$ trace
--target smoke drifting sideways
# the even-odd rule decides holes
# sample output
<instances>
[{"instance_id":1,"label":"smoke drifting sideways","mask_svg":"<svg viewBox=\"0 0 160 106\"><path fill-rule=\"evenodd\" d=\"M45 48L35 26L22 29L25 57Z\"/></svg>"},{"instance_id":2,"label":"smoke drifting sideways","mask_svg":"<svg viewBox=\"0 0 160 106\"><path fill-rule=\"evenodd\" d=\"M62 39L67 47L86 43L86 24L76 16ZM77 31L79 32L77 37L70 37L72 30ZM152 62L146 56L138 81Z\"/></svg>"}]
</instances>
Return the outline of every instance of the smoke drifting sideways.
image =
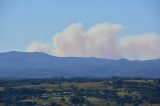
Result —
<instances>
[{"instance_id":1,"label":"smoke drifting sideways","mask_svg":"<svg viewBox=\"0 0 160 106\"><path fill-rule=\"evenodd\" d=\"M138 35L126 36L122 37L118 37L118 33L123 30L125 29L125 27L119 24L110 24L106 23L98 24L85 31L82 24L81 23L77 23L71 25L65 29L61 32L56 34L57 35L53 35L52 44L47 44L36 41L30 44L27 49L28 52L34 52L34 51L47 53L51 55L65 57L93 57L109 59L116 59L125 58L131 60L144 60L155 59L160 58L160 35L153 33L146 33Z\"/></svg>"}]
</instances>

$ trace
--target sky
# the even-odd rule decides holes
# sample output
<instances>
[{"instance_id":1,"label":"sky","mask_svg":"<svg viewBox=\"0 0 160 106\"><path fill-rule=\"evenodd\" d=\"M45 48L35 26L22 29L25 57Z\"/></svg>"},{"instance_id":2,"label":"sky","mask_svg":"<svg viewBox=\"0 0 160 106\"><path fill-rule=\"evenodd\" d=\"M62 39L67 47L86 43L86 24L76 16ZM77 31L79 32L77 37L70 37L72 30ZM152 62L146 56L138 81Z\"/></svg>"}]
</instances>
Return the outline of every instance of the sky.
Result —
<instances>
[{"instance_id":1,"label":"sky","mask_svg":"<svg viewBox=\"0 0 160 106\"><path fill-rule=\"evenodd\" d=\"M61 56L93 57L106 58L117 59L121 58L145 60L146 59L153 59L160 58L160 1L158 0L0 0L0 52L3 52L16 50L21 51L36 51L45 52L52 55Z\"/></svg>"}]
</instances>

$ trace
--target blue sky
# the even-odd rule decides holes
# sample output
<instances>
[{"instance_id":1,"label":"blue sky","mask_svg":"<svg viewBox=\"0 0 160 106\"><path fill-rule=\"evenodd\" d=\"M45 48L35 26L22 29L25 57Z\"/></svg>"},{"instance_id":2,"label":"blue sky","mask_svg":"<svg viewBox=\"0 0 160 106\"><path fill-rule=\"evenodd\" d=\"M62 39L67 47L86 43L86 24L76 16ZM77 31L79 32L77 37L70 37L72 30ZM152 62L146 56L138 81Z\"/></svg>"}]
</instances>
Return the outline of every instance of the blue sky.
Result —
<instances>
[{"instance_id":1,"label":"blue sky","mask_svg":"<svg viewBox=\"0 0 160 106\"><path fill-rule=\"evenodd\" d=\"M107 23L120 24L127 27L126 29L120 32L120 35L123 36L133 35L146 33L151 32L158 34L160 34L160 1L158 0L0 0L0 52L14 50L25 50L28 45L34 41L38 41L44 43L52 43L52 36L57 33L63 31L67 27L73 23L83 23L86 30L92 26L98 23L109 22Z\"/></svg>"}]
</instances>

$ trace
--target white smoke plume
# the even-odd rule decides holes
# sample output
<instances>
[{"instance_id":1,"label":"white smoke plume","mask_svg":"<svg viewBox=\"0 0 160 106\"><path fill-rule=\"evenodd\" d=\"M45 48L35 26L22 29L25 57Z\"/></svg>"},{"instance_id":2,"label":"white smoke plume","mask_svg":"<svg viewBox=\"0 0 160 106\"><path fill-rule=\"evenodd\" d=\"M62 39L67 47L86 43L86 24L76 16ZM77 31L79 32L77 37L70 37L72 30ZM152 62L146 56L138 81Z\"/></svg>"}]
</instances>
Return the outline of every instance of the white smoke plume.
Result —
<instances>
[{"instance_id":1,"label":"white smoke plume","mask_svg":"<svg viewBox=\"0 0 160 106\"><path fill-rule=\"evenodd\" d=\"M33 42L33 44L32 42L30 46L29 44L29 48L28 46L27 51L32 52L36 51L37 52L44 52L52 55L52 47L48 44L41 43L37 42Z\"/></svg>"},{"instance_id":2,"label":"white smoke plume","mask_svg":"<svg viewBox=\"0 0 160 106\"><path fill-rule=\"evenodd\" d=\"M115 59L126 58L132 60L139 59L137 60L142 60L160 58L160 35L159 35L152 33L148 33L140 35L129 36L121 38L118 37L118 33L125 28L121 25L117 24L110 24L106 23L98 24L92 27L86 31L83 29L83 25L80 23L76 24L71 25L63 31L54 35L53 36L53 43L52 45L35 42L30 45L27 49L27 51L33 52L34 51L44 52L48 53L52 55L61 56L66 56L87 57L94 57L111 59Z\"/></svg>"},{"instance_id":3,"label":"white smoke plume","mask_svg":"<svg viewBox=\"0 0 160 106\"><path fill-rule=\"evenodd\" d=\"M159 35L152 33L146 33L146 34L130 36L122 38L120 41L121 47L120 45L121 49L121 54L123 54L123 57L126 58L134 60L136 59L137 60L144 60L155 59L160 58L160 35Z\"/></svg>"}]
</instances>

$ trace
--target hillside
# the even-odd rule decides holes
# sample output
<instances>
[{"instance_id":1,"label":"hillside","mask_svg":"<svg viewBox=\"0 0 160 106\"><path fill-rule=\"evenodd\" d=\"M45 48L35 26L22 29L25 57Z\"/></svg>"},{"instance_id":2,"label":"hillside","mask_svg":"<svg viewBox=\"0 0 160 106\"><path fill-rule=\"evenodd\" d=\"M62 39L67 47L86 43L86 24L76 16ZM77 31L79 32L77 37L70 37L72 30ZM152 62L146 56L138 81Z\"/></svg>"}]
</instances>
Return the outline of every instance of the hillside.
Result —
<instances>
[{"instance_id":1,"label":"hillside","mask_svg":"<svg viewBox=\"0 0 160 106\"><path fill-rule=\"evenodd\" d=\"M116 60L106 59L102 59L91 57L87 58L75 57L59 57L51 56L47 54L38 52L33 52L31 53L27 52L23 52L11 51L13 52L0 53L0 78L37 78L58 76L71 77L81 76L102 77L120 76L135 77L160 77L160 59L155 60L137 61L139 60L133 61L132 61L124 59Z\"/></svg>"}]
</instances>

